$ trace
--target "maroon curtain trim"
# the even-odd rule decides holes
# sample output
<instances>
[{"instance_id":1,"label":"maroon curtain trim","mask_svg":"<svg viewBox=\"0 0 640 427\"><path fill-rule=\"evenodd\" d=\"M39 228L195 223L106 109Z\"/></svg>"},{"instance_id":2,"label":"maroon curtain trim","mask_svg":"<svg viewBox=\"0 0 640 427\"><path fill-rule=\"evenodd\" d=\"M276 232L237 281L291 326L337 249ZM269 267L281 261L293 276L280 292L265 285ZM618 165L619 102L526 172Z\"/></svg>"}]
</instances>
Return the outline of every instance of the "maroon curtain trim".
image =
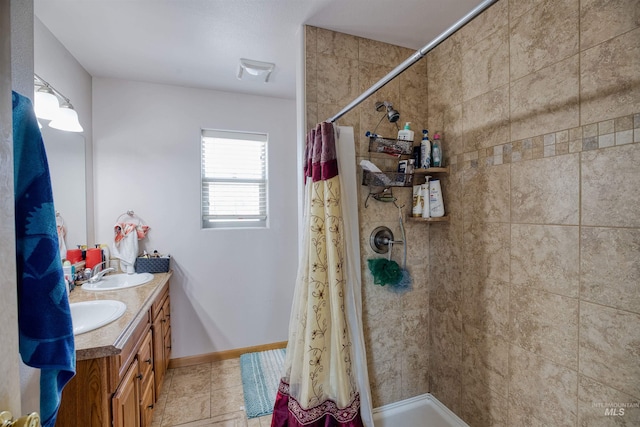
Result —
<instances>
[{"instance_id":1,"label":"maroon curtain trim","mask_svg":"<svg viewBox=\"0 0 640 427\"><path fill-rule=\"evenodd\" d=\"M334 137L333 124L329 122L324 122L319 124L307 134L305 151L304 172L305 179L311 177L314 182L330 179L338 175L337 157Z\"/></svg>"},{"instance_id":2,"label":"maroon curtain trim","mask_svg":"<svg viewBox=\"0 0 640 427\"><path fill-rule=\"evenodd\" d=\"M315 139L315 129L311 129L308 133L306 137L305 151L304 158L304 177L306 183L306 178L311 175L312 163L312 151L313 143Z\"/></svg>"},{"instance_id":3,"label":"maroon curtain trim","mask_svg":"<svg viewBox=\"0 0 640 427\"><path fill-rule=\"evenodd\" d=\"M359 395L356 395L350 405L346 408L338 408L334 401L328 400L312 408L307 409L303 409L299 404L289 393L289 385L283 380L281 380L274 407L271 426L278 427L364 427L360 413L360 404Z\"/></svg>"}]
</instances>

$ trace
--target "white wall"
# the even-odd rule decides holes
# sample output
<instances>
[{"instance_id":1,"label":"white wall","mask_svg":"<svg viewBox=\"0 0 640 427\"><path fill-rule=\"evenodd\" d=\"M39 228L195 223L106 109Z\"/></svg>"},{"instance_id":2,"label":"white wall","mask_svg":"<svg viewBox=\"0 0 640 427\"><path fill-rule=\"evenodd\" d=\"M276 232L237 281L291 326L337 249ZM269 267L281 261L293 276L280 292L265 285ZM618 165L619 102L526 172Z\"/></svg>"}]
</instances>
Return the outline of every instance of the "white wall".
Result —
<instances>
[{"instance_id":1,"label":"white wall","mask_svg":"<svg viewBox=\"0 0 640 427\"><path fill-rule=\"evenodd\" d=\"M296 113L294 100L280 99L94 77L93 84L95 219L97 242L112 244L113 226L120 214L131 208L152 227L142 247L171 254L174 273L171 283L173 358L202 354L286 340L297 264L297 179L300 173L296 165ZM268 133L270 228L247 230L201 230L200 225L200 133L202 128L233 130Z\"/></svg>"}]
</instances>

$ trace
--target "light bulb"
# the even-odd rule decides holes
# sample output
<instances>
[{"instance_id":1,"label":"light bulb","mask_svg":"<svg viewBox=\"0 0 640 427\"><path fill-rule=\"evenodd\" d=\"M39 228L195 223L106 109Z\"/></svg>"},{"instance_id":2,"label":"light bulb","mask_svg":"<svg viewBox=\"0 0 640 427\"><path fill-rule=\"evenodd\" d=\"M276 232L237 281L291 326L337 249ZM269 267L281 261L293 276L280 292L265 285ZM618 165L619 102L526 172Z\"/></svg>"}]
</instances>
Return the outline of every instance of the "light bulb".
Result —
<instances>
[{"instance_id":1,"label":"light bulb","mask_svg":"<svg viewBox=\"0 0 640 427\"><path fill-rule=\"evenodd\" d=\"M73 108L71 104L65 102L59 109L59 113L49 124L50 127L61 130L73 132L83 132L83 129L79 122L77 112Z\"/></svg>"},{"instance_id":2,"label":"light bulb","mask_svg":"<svg viewBox=\"0 0 640 427\"><path fill-rule=\"evenodd\" d=\"M47 120L53 120L57 115L60 107L58 99L50 89L43 86L35 92L35 103L34 107L36 115L39 118Z\"/></svg>"}]
</instances>

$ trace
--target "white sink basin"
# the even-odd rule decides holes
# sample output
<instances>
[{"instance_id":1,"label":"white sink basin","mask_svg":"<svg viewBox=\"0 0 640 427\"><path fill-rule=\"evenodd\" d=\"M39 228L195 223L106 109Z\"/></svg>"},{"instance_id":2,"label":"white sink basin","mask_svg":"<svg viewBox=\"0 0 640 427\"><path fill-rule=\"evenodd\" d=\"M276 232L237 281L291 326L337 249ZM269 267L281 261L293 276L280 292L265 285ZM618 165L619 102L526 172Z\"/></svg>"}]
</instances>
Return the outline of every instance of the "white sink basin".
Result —
<instances>
[{"instance_id":1,"label":"white sink basin","mask_svg":"<svg viewBox=\"0 0 640 427\"><path fill-rule=\"evenodd\" d=\"M138 273L134 274L117 274L104 276L100 281L93 283L87 282L82 285L82 289L92 291L103 291L124 289L141 285L147 283L153 279L153 274L149 273Z\"/></svg>"},{"instance_id":2,"label":"white sink basin","mask_svg":"<svg viewBox=\"0 0 640 427\"><path fill-rule=\"evenodd\" d=\"M78 335L84 333L94 330L114 321L121 317L124 313L127 305L122 302L114 300L99 300L97 301L89 301L70 304L74 335Z\"/></svg>"}]
</instances>

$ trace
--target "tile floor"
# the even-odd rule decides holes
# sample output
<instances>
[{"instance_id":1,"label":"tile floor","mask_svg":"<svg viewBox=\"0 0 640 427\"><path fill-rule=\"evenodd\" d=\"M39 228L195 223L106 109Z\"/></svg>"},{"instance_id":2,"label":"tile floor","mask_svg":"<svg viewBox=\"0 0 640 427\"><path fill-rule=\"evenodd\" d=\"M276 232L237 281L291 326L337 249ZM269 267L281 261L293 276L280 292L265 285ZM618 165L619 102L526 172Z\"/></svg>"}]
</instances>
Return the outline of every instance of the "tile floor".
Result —
<instances>
[{"instance_id":1,"label":"tile floor","mask_svg":"<svg viewBox=\"0 0 640 427\"><path fill-rule=\"evenodd\" d=\"M207 363L188 367L169 369L166 374L164 384L154 411L152 427L169 427L173 426L188 427L271 427L271 415L258 418L247 419L244 409L244 402L241 378L239 358Z\"/></svg>"}]
</instances>

